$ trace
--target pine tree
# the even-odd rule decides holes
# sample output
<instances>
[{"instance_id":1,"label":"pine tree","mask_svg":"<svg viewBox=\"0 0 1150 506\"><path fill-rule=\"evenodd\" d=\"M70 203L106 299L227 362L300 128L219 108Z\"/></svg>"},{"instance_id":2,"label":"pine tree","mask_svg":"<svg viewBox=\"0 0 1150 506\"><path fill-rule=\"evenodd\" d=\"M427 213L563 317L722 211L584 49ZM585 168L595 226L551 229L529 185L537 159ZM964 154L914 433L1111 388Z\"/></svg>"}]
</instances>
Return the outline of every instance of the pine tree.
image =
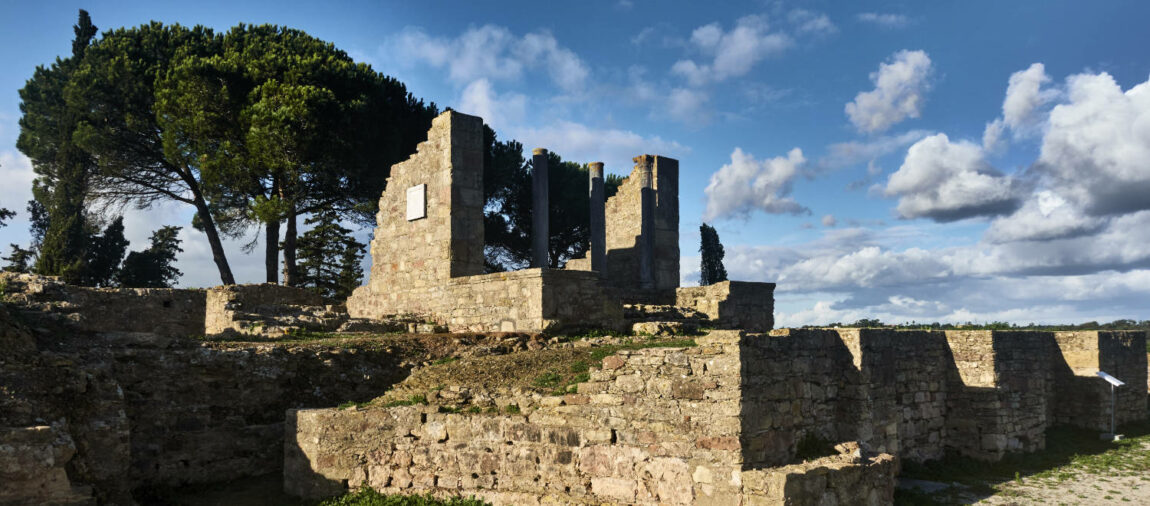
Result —
<instances>
[{"instance_id":1,"label":"pine tree","mask_svg":"<svg viewBox=\"0 0 1150 506\"><path fill-rule=\"evenodd\" d=\"M33 76L20 91L22 117L20 121L21 131L16 146L32 160L40 192L34 192L47 214L47 222L35 269L38 273L60 276L68 283L82 282L86 267L85 247L88 237L86 231L85 202L88 195L88 179L94 168L94 159L72 141L81 119L80 112L68 106L65 96L67 86L97 31L86 11L80 9L70 58L57 60L51 67L38 67Z\"/></svg>"},{"instance_id":2,"label":"pine tree","mask_svg":"<svg viewBox=\"0 0 1150 506\"><path fill-rule=\"evenodd\" d=\"M362 276L360 264L363 258L364 245L355 240L350 230L340 225L338 214L332 210L326 210L307 219L304 223L316 226L303 234L298 241L300 286L310 288L328 300L345 300L359 284Z\"/></svg>"},{"instance_id":3,"label":"pine tree","mask_svg":"<svg viewBox=\"0 0 1150 506\"><path fill-rule=\"evenodd\" d=\"M30 271L30 267L36 257L32 250L22 248L16 244L10 244L12 252L9 256L0 258L8 263L1 270L8 272L26 273Z\"/></svg>"},{"instance_id":4,"label":"pine tree","mask_svg":"<svg viewBox=\"0 0 1150 506\"><path fill-rule=\"evenodd\" d=\"M704 223L700 226L701 244L700 248L701 258L701 267L700 284L704 286L727 280L727 273L722 262L725 253L715 228Z\"/></svg>"},{"instance_id":5,"label":"pine tree","mask_svg":"<svg viewBox=\"0 0 1150 506\"><path fill-rule=\"evenodd\" d=\"M10 219L16 215L16 213L5 208L0 208L0 227L6 226L5 220Z\"/></svg>"},{"instance_id":6,"label":"pine tree","mask_svg":"<svg viewBox=\"0 0 1150 506\"><path fill-rule=\"evenodd\" d=\"M184 251L179 246L181 241L177 236L182 227L166 226L152 233L150 247L143 251L132 251L125 259L116 277L120 286L135 288L163 288L172 287L182 274L174 265L177 253Z\"/></svg>"},{"instance_id":7,"label":"pine tree","mask_svg":"<svg viewBox=\"0 0 1150 506\"><path fill-rule=\"evenodd\" d=\"M123 217L117 217L104 231L101 235L92 237L87 252L87 264L85 274L80 284L87 286L109 287L113 285L115 279L129 243L124 236Z\"/></svg>"}]
</instances>

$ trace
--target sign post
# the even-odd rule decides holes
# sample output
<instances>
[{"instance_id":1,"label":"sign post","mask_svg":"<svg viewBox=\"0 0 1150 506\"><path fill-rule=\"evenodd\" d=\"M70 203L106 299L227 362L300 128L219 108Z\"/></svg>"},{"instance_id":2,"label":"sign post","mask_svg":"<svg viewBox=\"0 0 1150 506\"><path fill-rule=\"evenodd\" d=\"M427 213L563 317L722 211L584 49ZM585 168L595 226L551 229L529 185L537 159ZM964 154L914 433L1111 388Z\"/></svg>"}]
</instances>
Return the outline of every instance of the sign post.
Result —
<instances>
[{"instance_id":1,"label":"sign post","mask_svg":"<svg viewBox=\"0 0 1150 506\"><path fill-rule=\"evenodd\" d=\"M1125 383L1109 374L1098 370L1097 375L1109 383L1111 387L1111 429L1110 433L1101 435L1101 439L1117 441L1123 439L1123 436L1116 433L1116 388L1124 385Z\"/></svg>"}]
</instances>

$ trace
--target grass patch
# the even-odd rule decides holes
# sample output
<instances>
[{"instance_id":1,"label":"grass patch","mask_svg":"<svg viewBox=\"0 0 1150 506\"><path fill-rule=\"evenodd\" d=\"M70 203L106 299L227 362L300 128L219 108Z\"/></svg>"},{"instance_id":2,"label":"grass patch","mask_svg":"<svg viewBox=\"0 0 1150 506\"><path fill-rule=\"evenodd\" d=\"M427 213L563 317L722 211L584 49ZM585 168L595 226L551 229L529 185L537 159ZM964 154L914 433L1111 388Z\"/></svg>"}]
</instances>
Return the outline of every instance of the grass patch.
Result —
<instances>
[{"instance_id":1,"label":"grass patch","mask_svg":"<svg viewBox=\"0 0 1150 506\"><path fill-rule=\"evenodd\" d=\"M1025 478L1035 485L1054 485L1081 475L1091 475L1100 477L1145 476L1150 474L1150 453L1144 446L1150 442L1150 421L1124 425L1121 430L1128 438L1117 442L1099 440L1099 431L1062 426L1049 429L1046 433L1046 450L1032 453L1010 453L998 462L987 462L951 455L941 460L924 463L904 462L900 477L943 482L956 482L966 486L977 494L994 494L997 486L1009 482L1018 482ZM905 492L899 491L896 495L896 503L919 504L923 503L899 501Z\"/></svg>"},{"instance_id":2,"label":"grass patch","mask_svg":"<svg viewBox=\"0 0 1150 506\"><path fill-rule=\"evenodd\" d=\"M505 413L510 415L519 414L521 413L521 408L516 404L508 404L504 409Z\"/></svg>"},{"instance_id":3,"label":"grass patch","mask_svg":"<svg viewBox=\"0 0 1150 506\"><path fill-rule=\"evenodd\" d=\"M490 504L481 500L473 498L462 498L438 499L428 495L423 496L417 495L384 495L367 486L358 491L320 502L317 506L490 506Z\"/></svg>"},{"instance_id":4,"label":"grass patch","mask_svg":"<svg viewBox=\"0 0 1150 506\"><path fill-rule=\"evenodd\" d=\"M428 404L426 396L421 394L410 395L410 399L393 401L384 404L384 407L411 406L414 405L424 405Z\"/></svg>"},{"instance_id":5,"label":"grass patch","mask_svg":"<svg viewBox=\"0 0 1150 506\"><path fill-rule=\"evenodd\" d=\"M551 389L558 387L562 383L563 378L560 374L554 371L550 371L541 375L540 375L533 380L532 385L538 388Z\"/></svg>"},{"instance_id":6,"label":"grass patch","mask_svg":"<svg viewBox=\"0 0 1150 506\"><path fill-rule=\"evenodd\" d=\"M435 365L440 365L450 363L459 360L459 357L449 356L448 357L444 357L432 362Z\"/></svg>"}]
</instances>

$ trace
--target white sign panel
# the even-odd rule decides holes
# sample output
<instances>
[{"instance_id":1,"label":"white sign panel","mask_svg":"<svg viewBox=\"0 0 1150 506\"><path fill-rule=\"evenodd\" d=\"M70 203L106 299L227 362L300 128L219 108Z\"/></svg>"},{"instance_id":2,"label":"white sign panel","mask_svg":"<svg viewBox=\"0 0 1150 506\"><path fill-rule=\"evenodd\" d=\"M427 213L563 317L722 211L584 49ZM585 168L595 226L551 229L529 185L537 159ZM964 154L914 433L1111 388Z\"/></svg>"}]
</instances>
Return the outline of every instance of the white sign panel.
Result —
<instances>
[{"instance_id":1,"label":"white sign panel","mask_svg":"<svg viewBox=\"0 0 1150 506\"><path fill-rule=\"evenodd\" d=\"M1117 387L1123 386L1125 383L1118 379L1102 371L1100 371L1096 374L1114 386Z\"/></svg>"},{"instance_id":2,"label":"white sign panel","mask_svg":"<svg viewBox=\"0 0 1150 506\"><path fill-rule=\"evenodd\" d=\"M406 220L411 221L421 219L426 217L426 184L421 184L410 187L406 190Z\"/></svg>"}]
</instances>

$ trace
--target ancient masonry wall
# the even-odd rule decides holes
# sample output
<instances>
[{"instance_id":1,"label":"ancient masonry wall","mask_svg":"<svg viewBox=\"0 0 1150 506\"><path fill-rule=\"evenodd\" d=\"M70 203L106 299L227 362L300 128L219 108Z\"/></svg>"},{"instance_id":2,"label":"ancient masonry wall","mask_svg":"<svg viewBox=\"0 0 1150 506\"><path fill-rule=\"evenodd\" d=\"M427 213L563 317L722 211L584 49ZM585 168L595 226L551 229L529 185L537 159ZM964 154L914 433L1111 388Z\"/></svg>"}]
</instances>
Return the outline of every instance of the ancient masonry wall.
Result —
<instances>
[{"instance_id":1,"label":"ancient masonry wall","mask_svg":"<svg viewBox=\"0 0 1150 506\"><path fill-rule=\"evenodd\" d=\"M203 334L210 337L225 337L253 333L252 326L263 320L262 316L282 312L290 306L321 306L324 302L319 295L313 292L294 287L266 283L264 284L234 285L217 286L207 290L205 319Z\"/></svg>"},{"instance_id":2,"label":"ancient masonry wall","mask_svg":"<svg viewBox=\"0 0 1150 506\"><path fill-rule=\"evenodd\" d=\"M373 262L369 283L357 289L347 303L348 312L354 317L378 319L397 314L414 313L427 316L454 331L539 331L569 324L595 325L616 328L623 326L618 301L603 293L599 278L585 272L530 269L508 273L483 274L482 119L449 111L434 119L427 138L410 159L394 166L380 201L376 233L371 246ZM426 184L426 217L408 221L408 190ZM574 296L559 304L553 302L563 296Z\"/></svg>"},{"instance_id":3,"label":"ancient masonry wall","mask_svg":"<svg viewBox=\"0 0 1150 506\"><path fill-rule=\"evenodd\" d=\"M622 290L625 302L672 303L673 290L679 286L679 236L678 191L679 169L677 160L655 155L641 155L634 159L636 166L620 186L617 193L605 202L606 234L607 282ZM655 200L653 226L653 257L654 293L641 290L639 256L642 237L642 207L643 173L646 169L651 171L653 188L652 195ZM585 265L578 262L570 268L589 269L589 262Z\"/></svg>"},{"instance_id":4,"label":"ancient masonry wall","mask_svg":"<svg viewBox=\"0 0 1150 506\"><path fill-rule=\"evenodd\" d=\"M365 485L387 492L432 492L477 496L498 504L538 504L550 501L603 502L645 504L737 504L753 497L763 499L783 492L767 483L787 483L787 472L782 479L746 468L739 438L743 413L740 386L745 374L738 356L743 336L737 332L713 332L692 348L647 349L608 357L590 379L558 404L523 415L440 414L425 408L377 408L362 410L300 410L289 413L289 438L285 445L285 490L306 497L318 497ZM856 473L851 485L840 491L848 497L877 496L879 503L891 501L894 471L888 459L861 459L846 466ZM861 467L885 479L858 479Z\"/></svg>"},{"instance_id":5,"label":"ancient masonry wall","mask_svg":"<svg viewBox=\"0 0 1150 506\"><path fill-rule=\"evenodd\" d=\"M1054 344L1066 360L1054 371L1054 389L1062 396L1051 412L1055 422L1080 425L1101 430L1109 430L1111 421L1110 399L1111 389L1108 383L1095 375L1099 369L1124 381L1127 385L1116 390L1118 408L1115 419L1119 424L1130 421L1144 419L1147 408L1147 397L1141 391L1141 370L1147 369L1146 356L1141 352L1146 349L1144 334L1137 332L1076 331L1054 333Z\"/></svg>"},{"instance_id":6,"label":"ancient masonry wall","mask_svg":"<svg viewBox=\"0 0 1150 506\"><path fill-rule=\"evenodd\" d=\"M1078 393L1056 389L1056 373L1067 366L1054 332L902 331L879 329L782 329L767 335L717 330L699 339L697 348L640 350L608 357L577 391L523 416L506 416L434 413L424 408L294 411L286 445L285 488L309 497L338 492L345 486L369 486L390 492L435 492L479 496L500 504L529 504L546 500L609 501L644 504L689 502L731 504L806 487L837 497L876 497L888 501L895 468L880 464L883 458L856 460L850 470L834 466L830 476L817 478L821 464L793 467L801 444L826 445L857 440L861 448L914 461L939 459L948 449L983 460L997 460L1008 452L1041 450L1054 406L1071 402L1106 413L1109 399L1069 399ZM1128 365L1121 370L1132 386L1145 383L1145 332L1092 332L1078 335L1080 342L1098 342L1096 362ZM1133 387L1120 399L1119 413L1130 413L1129 421L1146 418L1146 392ZM1095 429L1094 419L1066 421ZM1072 381L1093 382L1097 378L1076 375ZM829 482L854 484L835 490Z\"/></svg>"},{"instance_id":7,"label":"ancient masonry wall","mask_svg":"<svg viewBox=\"0 0 1150 506\"><path fill-rule=\"evenodd\" d=\"M706 286L677 288L675 306L691 308L706 314L717 328L730 329L742 329L752 332L769 332L773 327L773 295L775 284L769 283L730 281L725 281Z\"/></svg>"}]
</instances>

